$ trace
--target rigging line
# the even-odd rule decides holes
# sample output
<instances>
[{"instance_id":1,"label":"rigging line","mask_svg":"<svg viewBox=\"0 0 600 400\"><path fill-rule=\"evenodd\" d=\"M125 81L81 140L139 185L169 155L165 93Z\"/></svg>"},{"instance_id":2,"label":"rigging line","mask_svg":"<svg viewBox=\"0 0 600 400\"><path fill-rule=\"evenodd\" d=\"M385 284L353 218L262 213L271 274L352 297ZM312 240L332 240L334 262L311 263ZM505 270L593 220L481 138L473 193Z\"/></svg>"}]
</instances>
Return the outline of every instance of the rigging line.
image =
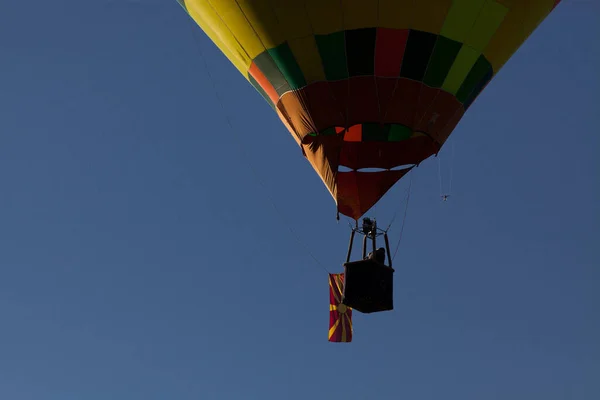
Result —
<instances>
[{"instance_id":1,"label":"rigging line","mask_svg":"<svg viewBox=\"0 0 600 400\"><path fill-rule=\"evenodd\" d=\"M449 193L447 194L451 195L452 193L452 189L453 171L454 165L455 149L454 144L455 144L454 140L452 140L451 145L451 152L450 171L449 189Z\"/></svg>"},{"instance_id":2,"label":"rigging line","mask_svg":"<svg viewBox=\"0 0 600 400\"><path fill-rule=\"evenodd\" d=\"M398 213L400 210L400 208L397 208L389 224L385 230L386 234L388 232L395 221L396 218ZM410 186L405 190L404 201L405 203L408 196L410 188ZM413 171L412 170L408 173L411 174L412 174Z\"/></svg>"},{"instance_id":3,"label":"rigging line","mask_svg":"<svg viewBox=\"0 0 600 400\"><path fill-rule=\"evenodd\" d=\"M439 153L438 154L436 157L438 162L438 177L440 193L440 197L442 197L444 193L443 192L442 176L441 171L441 159Z\"/></svg>"},{"instance_id":4,"label":"rigging line","mask_svg":"<svg viewBox=\"0 0 600 400\"><path fill-rule=\"evenodd\" d=\"M234 128L230 117L224 105L206 59L202 50L201 44L195 34L193 27L190 24L190 28L193 39L197 45L197 49L212 86L216 98L222 110L228 125L233 134L238 136L237 145L249 168L252 172L257 183L264 189L263 192L279 217L299 244L303 246L308 255L327 273L330 273L328 269L320 262L298 235L284 217L276 205L273 199L269 194L265 184L260 178L256 170L250 161L243 147L240 143L238 134Z\"/></svg>"},{"instance_id":5,"label":"rigging line","mask_svg":"<svg viewBox=\"0 0 600 400\"><path fill-rule=\"evenodd\" d=\"M406 200L405 208L400 231L398 242L395 249L394 254L391 259L394 260L399 249L401 242L405 225L409 203L411 193L411 189L413 180L413 174L411 170L408 192Z\"/></svg>"}]
</instances>

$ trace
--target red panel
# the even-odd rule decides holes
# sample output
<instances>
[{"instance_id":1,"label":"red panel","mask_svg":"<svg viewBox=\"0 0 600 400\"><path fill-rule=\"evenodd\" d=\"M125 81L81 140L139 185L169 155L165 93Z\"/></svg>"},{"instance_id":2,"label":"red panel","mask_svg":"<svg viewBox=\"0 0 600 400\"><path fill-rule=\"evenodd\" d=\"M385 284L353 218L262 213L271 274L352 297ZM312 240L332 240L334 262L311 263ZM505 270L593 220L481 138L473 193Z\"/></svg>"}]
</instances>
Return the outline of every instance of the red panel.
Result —
<instances>
[{"instance_id":1,"label":"red panel","mask_svg":"<svg viewBox=\"0 0 600 400\"><path fill-rule=\"evenodd\" d=\"M345 121L347 121L349 84L347 80L329 82L329 86L334 97L338 107L341 111L343 115ZM346 122L344 122L342 126L346 127Z\"/></svg>"},{"instance_id":2,"label":"red panel","mask_svg":"<svg viewBox=\"0 0 600 400\"><path fill-rule=\"evenodd\" d=\"M390 103L397 84L398 80L397 78L380 78L376 78L377 87L377 91L380 107L380 115L378 120L381 124L385 119L387 110L389 109Z\"/></svg>"},{"instance_id":3,"label":"red panel","mask_svg":"<svg viewBox=\"0 0 600 400\"><path fill-rule=\"evenodd\" d=\"M440 129L438 136L438 140L440 144L444 143L450 135L458 123L462 118L465 112L464 107L463 109L462 104L455 112L443 128Z\"/></svg>"},{"instance_id":4,"label":"red panel","mask_svg":"<svg viewBox=\"0 0 600 400\"><path fill-rule=\"evenodd\" d=\"M375 60L375 75L382 77L399 77L404 53L409 32L406 28L402 30L385 28L377 28Z\"/></svg>"},{"instance_id":5,"label":"red panel","mask_svg":"<svg viewBox=\"0 0 600 400\"><path fill-rule=\"evenodd\" d=\"M444 136L440 133L446 126L459 108L463 108L454 95L440 90L437 94L434 99L429 105L424 113L420 113L419 119L415 125L415 130L428 133L428 134L441 144L444 142L439 140ZM427 91L431 91L434 89L430 89Z\"/></svg>"},{"instance_id":6,"label":"red panel","mask_svg":"<svg viewBox=\"0 0 600 400\"><path fill-rule=\"evenodd\" d=\"M425 136L419 136L398 142L344 142L340 155L339 164L352 169L375 168L389 169L403 165L417 164L438 151L439 147L429 138Z\"/></svg>"},{"instance_id":7,"label":"red panel","mask_svg":"<svg viewBox=\"0 0 600 400\"><path fill-rule=\"evenodd\" d=\"M415 115L417 108L417 102L422 83L405 78L400 78L389 104L385 120L384 123L399 123L412 128L414 125Z\"/></svg>"},{"instance_id":8,"label":"red panel","mask_svg":"<svg viewBox=\"0 0 600 400\"><path fill-rule=\"evenodd\" d=\"M417 108L415 113L414 128L415 131L418 131L417 126L420 122L425 126L425 130L422 132L428 132L427 128L429 120L422 122L425 116L432 105L437 95L441 90L437 88L433 88L426 85L422 85L419 94L417 101Z\"/></svg>"},{"instance_id":9,"label":"red panel","mask_svg":"<svg viewBox=\"0 0 600 400\"><path fill-rule=\"evenodd\" d=\"M353 126L348 129L347 130L344 136L344 141L353 142L360 142L362 139L362 124L358 124Z\"/></svg>"},{"instance_id":10,"label":"red panel","mask_svg":"<svg viewBox=\"0 0 600 400\"><path fill-rule=\"evenodd\" d=\"M310 114L310 117L319 131L334 126L345 126L345 114L333 94L329 84L326 82L316 82L304 88L299 92L304 92Z\"/></svg>"},{"instance_id":11,"label":"red panel","mask_svg":"<svg viewBox=\"0 0 600 400\"><path fill-rule=\"evenodd\" d=\"M353 77L349 79L350 85L348 103L348 119L347 124L350 126L360 123L369 122L379 122L379 106L377 94L376 79L372 77Z\"/></svg>"},{"instance_id":12,"label":"red panel","mask_svg":"<svg viewBox=\"0 0 600 400\"><path fill-rule=\"evenodd\" d=\"M248 72L258 83L267 94L273 103L273 104L277 104L279 97L275 89L269 81L258 67L253 61Z\"/></svg>"},{"instance_id":13,"label":"red panel","mask_svg":"<svg viewBox=\"0 0 600 400\"><path fill-rule=\"evenodd\" d=\"M403 176L411 169L400 170L372 172L338 172L337 179L337 202L339 212L352 218L357 220L381 199L390 188Z\"/></svg>"},{"instance_id":14,"label":"red panel","mask_svg":"<svg viewBox=\"0 0 600 400\"><path fill-rule=\"evenodd\" d=\"M463 107L454 96L438 89L432 88L410 79L401 78L354 77L348 80L332 82L317 82L299 90L285 93L277 104L277 108L281 111L295 132L302 137L309 133L333 127L346 127L368 122L379 123L398 123L409 127L413 130L425 132L434 138L440 138L440 144L448 137L447 125L453 121L452 128L458 121L451 120L458 109ZM259 83L264 82L267 92L271 91L270 96L277 96L269 82L262 79L259 69L251 71ZM350 134L352 141L361 135ZM372 160L371 155L360 156ZM425 152L418 151L419 158ZM379 160L387 156L377 156ZM351 154L348 159L355 159Z\"/></svg>"}]
</instances>

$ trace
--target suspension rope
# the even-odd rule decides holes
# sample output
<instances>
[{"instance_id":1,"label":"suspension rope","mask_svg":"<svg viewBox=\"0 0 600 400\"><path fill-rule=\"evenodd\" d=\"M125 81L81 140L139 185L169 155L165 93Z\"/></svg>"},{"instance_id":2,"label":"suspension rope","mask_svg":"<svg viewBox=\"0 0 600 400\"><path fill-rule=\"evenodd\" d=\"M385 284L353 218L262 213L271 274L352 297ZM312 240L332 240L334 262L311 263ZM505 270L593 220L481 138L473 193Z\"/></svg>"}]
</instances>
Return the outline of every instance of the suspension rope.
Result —
<instances>
[{"instance_id":1,"label":"suspension rope","mask_svg":"<svg viewBox=\"0 0 600 400\"><path fill-rule=\"evenodd\" d=\"M400 210L401 209L397 208L390 222L387 227L384 231L386 233L389 231L395 221L396 218ZM410 190L410 185L409 183L409 187L406 189L404 197L404 201L406 201L408 195ZM412 177L413 171L412 169L409 173L410 177L411 182L412 181Z\"/></svg>"},{"instance_id":2,"label":"suspension rope","mask_svg":"<svg viewBox=\"0 0 600 400\"><path fill-rule=\"evenodd\" d=\"M452 195L452 183L453 179L454 159L455 154L454 145L454 141L452 141L450 145L451 145L451 151L449 165L449 172L448 191L444 193L443 187L443 183L441 167L441 158L438 153L436 157L438 160L438 177L440 189L440 197L445 200Z\"/></svg>"},{"instance_id":3,"label":"suspension rope","mask_svg":"<svg viewBox=\"0 0 600 400\"><path fill-rule=\"evenodd\" d=\"M440 197L443 197L444 194L443 189L442 177L441 170L441 159L439 155L439 154L435 157L437 158L438 170L438 179L439 183Z\"/></svg>"},{"instance_id":4,"label":"suspension rope","mask_svg":"<svg viewBox=\"0 0 600 400\"><path fill-rule=\"evenodd\" d=\"M449 195L452 195L452 190L453 172L454 164L455 150L454 141L452 141L451 144L451 150L450 169L449 189Z\"/></svg>"},{"instance_id":5,"label":"suspension rope","mask_svg":"<svg viewBox=\"0 0 600 400\"><path fill-rule=\"evenodd\" d=\"M307 253L325 272L329 274L329 271L310 250L306 244L295 231L283 216L268 191L265 184L260 178L257 172L246 153L244 147L240 145L241 139L234 128L229 114L222 100L205 56L198 38L195 33L194 27L190 23L190 28L193 39L197 45L196 47L212 86L216 98L220 106L230 130L238 138L235 141L246 163L254 176L255 180L262 188L265 195L278 216L282 221L282 222L288 229L297 242L303 247Z\"/></svg>"},{"instance_id":6,"label":"suspension rope","mask_svg":"<svg viewBox=\"0 0 600 400\"><path fill-rule=\"evenodd\" d=\"M392 261L394 260L399 249L401 242L405 225L410 198L413 179L413 175L412 170L410 174L409 186L407 190L407 194L406 199L404 211L398 242L395 249L394 253L392 257ZM390 225L391 227L391 222Z\"/></svg>"}]
</instances>

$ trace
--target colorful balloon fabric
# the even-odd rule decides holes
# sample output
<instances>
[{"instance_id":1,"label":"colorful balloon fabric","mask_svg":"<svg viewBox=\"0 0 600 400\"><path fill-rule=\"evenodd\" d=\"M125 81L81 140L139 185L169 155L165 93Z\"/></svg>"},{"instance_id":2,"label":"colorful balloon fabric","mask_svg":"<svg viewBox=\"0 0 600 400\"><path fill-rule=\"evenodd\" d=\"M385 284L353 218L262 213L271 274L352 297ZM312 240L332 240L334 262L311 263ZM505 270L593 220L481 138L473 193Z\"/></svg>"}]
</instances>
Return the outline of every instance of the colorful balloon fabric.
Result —
<instances>
[{"instance_id":1,"label":"colorful balloon fabric","mask_svg":"<svg viewBox=\"0 0 600 400\"><path fill-rule=\"evenodd\" d=\"M467 110L484 88L533 31L548 15L561 0L178 0L194 20L272 107L323 181L336 202L338 212L358 220L401 178L413 167L439 151ZM253 131L254 139L261 140L260 132Z\"/></svg>"}]
</instances>

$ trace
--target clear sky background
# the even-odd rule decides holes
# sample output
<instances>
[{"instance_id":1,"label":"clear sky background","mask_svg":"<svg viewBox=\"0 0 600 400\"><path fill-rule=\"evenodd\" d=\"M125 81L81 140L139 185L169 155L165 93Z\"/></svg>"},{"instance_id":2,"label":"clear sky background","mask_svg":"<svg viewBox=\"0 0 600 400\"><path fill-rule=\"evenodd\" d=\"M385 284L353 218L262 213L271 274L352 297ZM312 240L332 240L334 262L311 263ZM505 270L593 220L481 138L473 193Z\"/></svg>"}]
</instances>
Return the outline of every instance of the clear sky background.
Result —
<instances>
[{"instance_id":1,"label":"clear sky background","mask_svg":"<svg viewBox=\"0 0 600 400\"><path fill-rule=\"evenodd\" d=\"M439 199L438 161L430 158L415 170L403 238L396 260L395 311L354 317L355 336L352 344L328 344L328 287L326 271L341 272L349 231L346 219L336 223L333 200L273 111L173 0L111 0L0 1L0 398L8 400L298 399L523 400L600 399L600 163L597 158L600 147L600 2L564 0L496 77L464 117L441 154L442 182L447 186L453 164L452 197L445 203ZM408 179L402 180L371 214L384 224L400 212L390 232L393 247L398 241ZM225 109L220 107L203 61L206 60Z\"/></svg>"}]
</instances>

